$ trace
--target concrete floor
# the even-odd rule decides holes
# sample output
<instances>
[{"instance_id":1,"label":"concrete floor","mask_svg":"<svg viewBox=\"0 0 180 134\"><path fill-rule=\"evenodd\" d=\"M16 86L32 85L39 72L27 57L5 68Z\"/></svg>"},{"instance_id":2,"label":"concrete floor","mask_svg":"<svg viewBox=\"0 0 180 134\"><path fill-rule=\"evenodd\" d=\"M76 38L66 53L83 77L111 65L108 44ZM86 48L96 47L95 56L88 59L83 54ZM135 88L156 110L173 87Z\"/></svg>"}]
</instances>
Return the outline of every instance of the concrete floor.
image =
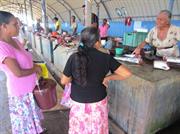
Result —
<instances>
[{"instance_id":1,"label":"concrete floor","mask_svg":"<svg viewBox=\"0 0 180 134\"><path fill-rule=\"evenodd\" d=\"M68 134L68 115L69 111L62 111L56 110L58 111L46 112L44 113L45 119L43 122L43 126L47 128L48 129L47 133L44 134ZM177 122L166 128L156 133L157 134L180 134L180 121L177 121ZM111 134L113 134L112 132Z\"/></svg>"},{"instance_id":2,"label":"concrete floor","mask_svg":"<svg viewBox=\"0 0 180 134\"><path fill-rule=\"evenodd\" d=\"M44 112L44 114L45 120L41 123L43 123L43 127L47 128L48 132L44 134L68 134L68 117L69 111L62 111L56 110L58 111Z\"/></svg>"},{"instance_id":3,"label":"concrete floor","mask_svg":"<svg viewBox=\"0 0 180 134\"><path fill-rule=\"evenodd\" d=\"M44 113L45 119L43 122L43 126L47 128L48 129L47 133L44 134L68 134L68 115L69 111L61 111L57 110L57 111L46 112ZM180 121L177 121L177 122L166 128L156 133L157 134L180 134Z\"/></svg>"}]
</instances>

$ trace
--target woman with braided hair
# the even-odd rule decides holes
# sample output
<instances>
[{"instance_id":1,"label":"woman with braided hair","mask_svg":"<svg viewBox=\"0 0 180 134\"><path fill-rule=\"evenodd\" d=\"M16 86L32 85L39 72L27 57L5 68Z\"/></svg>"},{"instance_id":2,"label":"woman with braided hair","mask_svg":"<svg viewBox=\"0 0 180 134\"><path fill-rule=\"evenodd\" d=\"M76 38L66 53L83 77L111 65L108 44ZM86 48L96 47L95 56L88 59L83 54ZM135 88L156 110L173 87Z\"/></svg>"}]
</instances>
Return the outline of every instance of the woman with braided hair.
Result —
<instances>
[{"instance_id":1,"label":"woman with braided hair","mask_svg":"<svg viewBox=\"0 0 180 134\"><path fill-rule=\"evenodd\" d=\"M84 134L109 134L108 125L108 119L107 98L107 94L106 89L110 80L123 80L129 77L131 73L126 67L122 65L114 59L109 55L102 52L98 50L101 46L100 41L100 37L98 28L92 27L88 27L81 31L81 35L80 44L78 48L78 52L75 53L70 56L67 62L61 79L61 83L65 85L71 82L72 83L71 88L71 94L70 96L72 100L72 106L70 110L69 121L69 134L75 134L79 133ZM107 75L109 71L114 72L110 75Z\"/></svg>"}]
</instances>

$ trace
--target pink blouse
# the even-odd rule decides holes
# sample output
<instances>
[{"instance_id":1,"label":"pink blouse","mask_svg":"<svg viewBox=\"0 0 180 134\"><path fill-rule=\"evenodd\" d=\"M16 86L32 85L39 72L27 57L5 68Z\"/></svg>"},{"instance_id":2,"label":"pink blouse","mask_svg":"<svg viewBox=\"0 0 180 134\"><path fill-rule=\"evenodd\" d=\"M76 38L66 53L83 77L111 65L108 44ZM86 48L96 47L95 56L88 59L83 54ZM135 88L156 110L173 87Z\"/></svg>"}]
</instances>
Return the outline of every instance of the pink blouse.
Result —
<instances>
[{"instance_id":1,"label":"pink blouse","mask_svg":"<svg viewBox=\"0 0 180 134\"><path fill-rule=\"evenodd\" d=\"M16 41L20 48L20 50L17 49L13 47L9 44L5 42L1 41L0 42L0 69L5 72L5 73L7 77L7 83L8 95L11 96L17 96L24 95L30 92L32 92L35 86L35 82L37 78L36 79L36 74L34 73L30 75L22 77L18 77L14 75L11 71L3 62L4 61L6 57L8 57L16 59L19 64L20 67L24 69L29 69L33 67L33 64L32 55L24 49L22 44L15 38L13 39Z\"/></svg>"},{"instance_id":2,"label":"pink blouse","mask_svg":"<svg viewBox=\"0 0 180 134\"><path fill-rule=\"evenodd\" d=\"M107 36L109 27L108 25L103 25L105 26L101 25L99 28L100 32L100 37L107 37L108 35Z\"/></svg>"}]
</instances>

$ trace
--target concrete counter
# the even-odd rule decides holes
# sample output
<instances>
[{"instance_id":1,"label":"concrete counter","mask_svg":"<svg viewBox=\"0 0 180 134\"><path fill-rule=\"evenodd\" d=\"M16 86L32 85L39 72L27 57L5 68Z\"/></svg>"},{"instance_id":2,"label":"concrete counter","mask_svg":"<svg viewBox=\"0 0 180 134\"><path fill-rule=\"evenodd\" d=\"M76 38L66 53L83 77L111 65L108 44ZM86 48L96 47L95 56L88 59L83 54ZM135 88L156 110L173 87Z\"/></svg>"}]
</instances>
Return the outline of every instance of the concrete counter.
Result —
<instances>
[{"instance_id":1,"label":"concrete counter","mask_svg":"<svg viewBox=\"0 0 180 134\"><path fill-rule=\"evenodd\" d=\"M63 72L65 65L69 57L73 52L72 50L71 52L71 48L66 47L62 46L58 46L54 51L53 55L54 53L54 64L60 72Z\"/></svg>"},{"instance_id":2,"label":"concrete counter","mask_svg":"<svg viewBox=\"0 0 180 134\"><path fill-rule=\"evenodd\" d=\"M1 112L0 117L0 134L11 134L11 124L9 112L8 99L8 95L6 85L6 78L5 73L0 70L0 114Z\"/></svg>"},{"instance_id":3,"label":"concrete counter","mask_svg":"<svg viewBox=\"0 0 180 134\"><path fill-rule=\"evenodd\" d=\"M167 71L157 70L153 69L152 65L146 65L142 66L136 65L126 65L132 70L133 76L127 80L121 81L114 81L110 82L108 93L110 97L109 104L110 111L109 112L110 117L122 128L129 134L152 134L161 129L167 126L179 118L180 114L180 72L177 70L171 69L173 70Z\"/></svg>"}]
</instances>

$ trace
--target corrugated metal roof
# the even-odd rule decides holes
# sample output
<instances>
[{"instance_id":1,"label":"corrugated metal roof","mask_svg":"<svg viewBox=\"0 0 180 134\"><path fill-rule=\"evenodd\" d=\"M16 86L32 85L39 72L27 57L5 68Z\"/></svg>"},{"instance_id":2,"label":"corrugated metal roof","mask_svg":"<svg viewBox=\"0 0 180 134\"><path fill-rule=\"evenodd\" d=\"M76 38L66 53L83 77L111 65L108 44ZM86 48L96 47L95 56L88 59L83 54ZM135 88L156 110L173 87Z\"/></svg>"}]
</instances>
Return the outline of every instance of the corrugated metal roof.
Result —
<instances>
[{"instance_id":1,"label":"corrugated metal roof","mask_svg":"<svg viewBox=\"0 0 180 134\"><path fill-rule=\"evenodd\" d=\"M93 1L92 12L93 12L97 14L98 12L98 4L99 6L99 19L101 20L104 18L106 18L114 20L122 20L123 17L118 16L115 10L117 8L121 9L122 7L127 12L126 16L130 16L135 20L154 20L159 11L163 9L167 9L168 5L168 0L95 0ZM69 22L70 20L70 15L74 15L77 16L78 20L81 21L83 17L82 6L84 4L84 0L46 0L47 8L47 16L51 19L55 16L59 17L61 21L65 22L63 21ZM24 0L0 0L0 10L4 10L9 11L15 14L20 14L22 17L25 13L25 7ZM41 7L41 1L39 0L32 0L32 8L33 12L34 20L37 18L41 18L42 14ZM178 19L179 21L180 17L180 0L175 0L173 9L172 14L174 15L173 18L177 20ZM30 11L29 0L25 0L26 2L27 14L30 15Z\"/></svg>"}]
</instances>

